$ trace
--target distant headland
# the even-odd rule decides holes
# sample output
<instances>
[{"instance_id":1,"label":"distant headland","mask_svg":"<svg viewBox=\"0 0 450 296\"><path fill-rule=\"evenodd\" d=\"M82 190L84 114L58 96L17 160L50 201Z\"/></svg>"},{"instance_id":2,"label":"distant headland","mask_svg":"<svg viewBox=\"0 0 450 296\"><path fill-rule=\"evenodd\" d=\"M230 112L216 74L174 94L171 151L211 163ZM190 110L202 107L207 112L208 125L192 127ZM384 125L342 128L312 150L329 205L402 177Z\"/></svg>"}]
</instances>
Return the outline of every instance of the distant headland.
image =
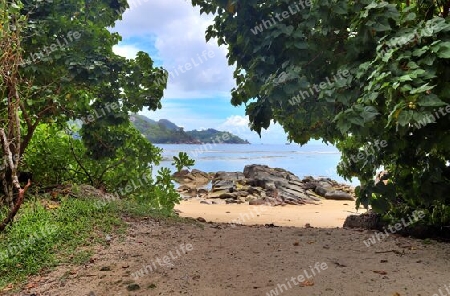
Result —
<instances>
[{"instance_id":1,"label":"distant headland","mask_svg":"<svg viewBox=\"0 0 450 296\"><path fill-rule=\"evenodd\" d=\"M211 128L199 131L198 130L184 131L184 128L178 126L174 123L166 119L161 119L157 121L148 118L142 115L133 114L130 118L137 130L142 134L151 142L157 144L194 144L217 143L217 139L221 139L221 143L228 144L251 144L248 140L239 137L227 131L220 131Z\"/></svg>"}]
</instances>

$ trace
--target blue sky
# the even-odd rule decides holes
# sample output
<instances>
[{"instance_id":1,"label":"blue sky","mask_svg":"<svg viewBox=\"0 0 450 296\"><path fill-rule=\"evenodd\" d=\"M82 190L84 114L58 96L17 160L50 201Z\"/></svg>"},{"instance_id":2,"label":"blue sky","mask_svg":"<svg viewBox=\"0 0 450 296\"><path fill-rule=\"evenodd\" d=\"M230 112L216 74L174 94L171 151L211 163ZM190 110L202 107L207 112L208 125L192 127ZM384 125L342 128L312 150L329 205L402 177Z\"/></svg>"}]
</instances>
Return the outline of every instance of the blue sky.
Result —
<instances>
[{"instance_id":1,"label":"blue sky","mask_svg":"<svg viewBox=\"0 0 450 296\"><path fill-rule=\"evenodd\" d=\"M286 136L282 128L278 125L271 126L268 130L263 132L261 140L256 133L249 130L244 106L235 107L230 104L230 90L234 87L233 72L233 67L229 66L226 57L226 48L217 46L216 42L212 40L207 44L205 40L205 31L207 26L212 23L212 16L200 16L199 9L191 6L190 1L182 0L129 0L130 8L124 13L122 21L118 22L113 30L118 32L123 38L122 42L113 48L116 53L132 59L139 50L149 53L156 65L165 67L171 74L169 78L168 86L162 101L163 108L155 112L145 111L141 113L155 120L166 118L187 130L196 129L213 128L230 131L254 143L286 143Z\"/></svg>"}]
</instances>

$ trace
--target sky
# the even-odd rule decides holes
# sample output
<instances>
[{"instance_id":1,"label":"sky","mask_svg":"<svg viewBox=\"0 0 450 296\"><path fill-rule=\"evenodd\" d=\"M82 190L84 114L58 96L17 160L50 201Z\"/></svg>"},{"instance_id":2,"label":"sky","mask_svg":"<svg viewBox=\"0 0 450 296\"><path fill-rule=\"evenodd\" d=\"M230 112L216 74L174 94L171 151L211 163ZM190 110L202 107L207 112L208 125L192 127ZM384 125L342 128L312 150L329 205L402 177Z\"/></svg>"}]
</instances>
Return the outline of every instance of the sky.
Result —
<instances>
[{"instance_id":1,"label":"sky","mask_svg":"<svg viewBox=\"0 0 450 296\"><path fill-rule=\"evenodd\" d=\"M248 140L252 143L284 144L287 140L282 127L276 124L270 127L267 131L263 131L261 138L249 129L244 106L235 107L230 104L231 90L234 86L233 72L234 68L228 65L226 57L227 50L224 46L219 47L214 39L207 43L205 39L205 31L208 25L212 24L212 16L200 15L199 8L194 8L189 0L129 0L130 8L126 10L121 21L118 21L112 31L118 32L123 39L114 49L115 53L133 59L138 51L143 51L148 53L154 61L156 66L162 66L169 71L169 78L168 85L162 100L162 109L155 112L145 110L140 113L154 120L168 119L186 130L213 128L220 130L227 130Z\"/></svg>"}]
</instances>

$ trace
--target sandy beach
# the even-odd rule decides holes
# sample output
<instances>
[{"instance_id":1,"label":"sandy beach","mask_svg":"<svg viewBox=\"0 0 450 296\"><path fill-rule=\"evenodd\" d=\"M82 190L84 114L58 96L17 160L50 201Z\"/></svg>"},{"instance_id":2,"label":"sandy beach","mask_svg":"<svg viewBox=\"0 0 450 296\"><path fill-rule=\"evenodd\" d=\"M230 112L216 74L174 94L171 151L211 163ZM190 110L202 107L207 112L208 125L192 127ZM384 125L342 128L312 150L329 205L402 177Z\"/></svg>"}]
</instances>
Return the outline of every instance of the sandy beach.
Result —
<instances>
[{"instance_id":1,"label":"sandy beach","mask_svg":"<svg viewBox=\"0 0 450 296\"><path fill-rule=\"evenodd\" d=\"M329 228L342 227L347 216L353 214L362 213L367 210L361 208L357 213L355 209L355 203L351 201L345 201L325 200L321 201L317 204L274 206L251 206L247 204L201 204L199 199L190 199L192 200L183 201L174 208L181 211L180 216L185 217L197 218L199 217L203 218L208 222L229 223L249 225L258 225L273 224L277 226L286 226L303 227L308 223L313 227Z\"/></svg>"}]
</instances>

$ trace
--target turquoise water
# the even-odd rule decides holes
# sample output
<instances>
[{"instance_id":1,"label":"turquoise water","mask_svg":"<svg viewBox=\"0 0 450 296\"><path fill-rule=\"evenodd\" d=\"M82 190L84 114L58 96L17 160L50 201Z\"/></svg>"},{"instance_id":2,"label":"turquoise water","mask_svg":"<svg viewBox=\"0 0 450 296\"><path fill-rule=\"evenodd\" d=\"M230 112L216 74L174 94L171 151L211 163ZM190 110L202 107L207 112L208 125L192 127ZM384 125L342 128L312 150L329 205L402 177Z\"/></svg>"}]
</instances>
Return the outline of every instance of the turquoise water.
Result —
<instances>
[{"instance_id":1,"label":"turquoise water","mask_svg":"<svg viewBox=\"0 0 450 296\"><path fill-rule=\"evenodd\" d=\"M272 167L277 167L285 169L300 177L308 175L316 177L320 176L329 177L340 182L347 183L358 184L357 179L350 182L337 175L336 168L340 158L340 153L334 146L318 145L306 145L302 147L294 144L287 145L253 144L248 145L244 144L206 144L202 145L180 144L157 144L155 145L163 149L163 155L164 159L160 166L169 167L175 170L171 164L173 156L183 151L196 161L194 168L207 172L228 171L238 171L242 172L245 166L249 164L263 164Z\"/></svg>"}]
</instances>

